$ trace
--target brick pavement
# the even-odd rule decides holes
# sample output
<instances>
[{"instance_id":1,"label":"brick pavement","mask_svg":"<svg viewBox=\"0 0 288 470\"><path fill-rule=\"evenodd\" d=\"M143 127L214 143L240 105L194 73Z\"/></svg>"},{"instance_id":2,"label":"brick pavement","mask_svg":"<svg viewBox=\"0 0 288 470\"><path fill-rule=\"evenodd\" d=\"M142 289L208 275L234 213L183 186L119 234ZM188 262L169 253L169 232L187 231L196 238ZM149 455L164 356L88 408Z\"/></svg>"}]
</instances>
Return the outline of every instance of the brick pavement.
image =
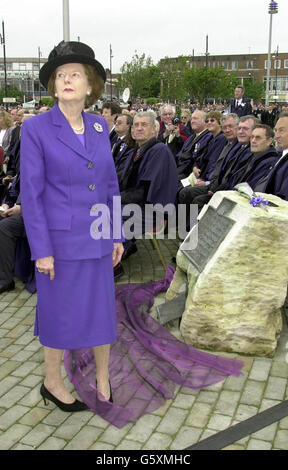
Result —
<instances>
[{"instance_id":1,"label":"brick pavement","mask_svg":"<svg viewBox=\"0 0 288 470\"><path fill-rule=\"evenodd\" d=\"M287 378L288 374L288 363L284 360L288 353L288 330L286 319L274 359L237 356L244 361L243 375L239 378L231 377L220 383L199 391L178 387L174 399L167 401L163 407L120 429L114 427L92 412L78 413L74 414L62 412L52 403L45 407L38 391L44 374L42 349L37 339L33 337L33 327L36 296L28 293L21 282L16 280L16 288L13 292L0 294L0 449L29 450L89 449L98 450L181 450L226 428L250 417L288 398ZM118 283L139 282L162 279L164 275L164 271L156 253L152 249L149 241L139 241L137 253L124 262L126 274ZM238 441L226 448L230 450L288 450L288 416L280 421ZM172 240L160 241L167 263L178 249L176 242ZM174 324L170 329L179 338L179 332ZM155 303L162 303L164 294L160 294ZM74 388L65 378L69 391Z\"/></svg>"}]
</instances>

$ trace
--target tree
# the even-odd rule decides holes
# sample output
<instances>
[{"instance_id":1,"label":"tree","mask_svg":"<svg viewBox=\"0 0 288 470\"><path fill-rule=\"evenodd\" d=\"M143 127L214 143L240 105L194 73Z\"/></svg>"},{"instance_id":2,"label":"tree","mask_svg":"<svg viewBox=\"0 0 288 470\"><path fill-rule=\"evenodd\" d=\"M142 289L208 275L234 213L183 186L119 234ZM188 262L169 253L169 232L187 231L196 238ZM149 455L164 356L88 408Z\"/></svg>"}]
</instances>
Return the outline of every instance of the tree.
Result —
<instances>
[{"instance_id":1,"label":"tree","mask_svg":"<svg viewBox=\"0 0 288 470\"><path fill-rule=\"evenodd\" d=\"M154 65L150 56L146 57L144 52L140 57L136 50L131 62L125 62L121 68L121 74L118 78L118 86L121 93L127 87L130 89L131 97L135 98L138 96L145 98L152 96L158 96L160 89L160 71L158 67Z\"/></svg>"},{"instance_id":2,"label":"tree","mask_svg":"<svg viewBox=\"0 0 288 470\"><path fill-rule=\"evenodd\" d=\"M22 102L23 100L24 93L20 91L18 87L14 85L9 85L7 90L8 94L7 97L15 97L18 102ZM0 91L0 102L3 103L3 98L6 97L5 88L1 88Z\"/></svg>"},{"instance_id":3,"label":"tree","mask_svg":"<svg viewBox=\"0 0 288 470\"><path fill-rule=\"evenodd\" d=\"M256 80L255 81L251 78L246 78L248 79L244 79L245 92L245 96L249 97L250 98L254 100L252 101L258 102L265 96L265 92L264 83L261 82Z\"/></svg>"},{"instance_id":4,"label":"tree","mask_svg":"<svg viewBox=\"0 0 288 470\"><path fill-rule=\"evenodd\" d=\"M224 99L228 99L233 95L233 91L237 83L236 73L227 73L224 68L208 68L206 67L194 68L185 69L183 79L186 92L190 99L197 99L202 104L205 98Z\"/></svg>"},{"instance_id":5,"label":"tree","mask_svg":"<svg viewBox=\"0 0 288 470\"><path fill-rule=\"evenodd\" d=\"M184 101L186 94L184 83L184 72L187 67L186 58L180 55L176 60L171 60L170 58L166 57L160 61L158 65L161 70L161 98L165 101L171 102L179 101Z\"/></svg>"}]
</instances>

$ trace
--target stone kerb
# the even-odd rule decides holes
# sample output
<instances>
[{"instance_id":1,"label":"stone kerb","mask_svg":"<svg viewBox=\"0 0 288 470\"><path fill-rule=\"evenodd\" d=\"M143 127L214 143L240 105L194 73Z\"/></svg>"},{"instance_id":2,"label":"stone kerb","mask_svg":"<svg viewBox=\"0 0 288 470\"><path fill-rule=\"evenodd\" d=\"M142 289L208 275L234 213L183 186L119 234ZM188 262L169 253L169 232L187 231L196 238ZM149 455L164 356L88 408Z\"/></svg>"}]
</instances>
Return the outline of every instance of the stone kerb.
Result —
<instances>
[{"instance_id":1,"label":"stone kerb","mask_svg":"<svg viewBox=\"0 0 288 470\"><path fill-rule=\"evenodd\" d=\"M198 224L199 242L198 247L190 252L190 260L180 248L177 254L177 268L172 282L166 296L168 300L187 290L186 304L180 326L181 334L186 342L196 347L209 350L233 352L270 357L274 355L282 326L281 308L285 302L288 276L288 203L275 196L261 195L279 207L266 206L266 208L254 207L241 195L235 191L223 191L215 194L208 205L200 212ZM219 231L222 221L231 225L221 242L216 236L209 241L203 242L208 232L207 221L211 231ZM209 257L205 255L212 250Z\"/></svg>"}]
</instances>

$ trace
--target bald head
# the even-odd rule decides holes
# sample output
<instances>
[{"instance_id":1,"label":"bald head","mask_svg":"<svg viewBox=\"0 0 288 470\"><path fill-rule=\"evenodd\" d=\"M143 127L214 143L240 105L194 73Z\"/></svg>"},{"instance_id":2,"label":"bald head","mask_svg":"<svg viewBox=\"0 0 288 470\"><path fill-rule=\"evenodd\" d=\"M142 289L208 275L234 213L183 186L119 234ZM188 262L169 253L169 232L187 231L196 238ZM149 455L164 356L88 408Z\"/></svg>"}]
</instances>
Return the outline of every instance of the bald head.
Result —
<instances>
[{"instance_id":1,"label":"bald head","mask_svg":"<svg viewBox=\"0 0 288 470\"><path fill-rule=\"evenodd\" d=\"M206 130L206 125L205 121L206 117L206 113L204 111L200 110L195 110L192 115L191 120L191 127L193 131L197 134L201 133L205 128Z\"/></svg>"}]
</instances>

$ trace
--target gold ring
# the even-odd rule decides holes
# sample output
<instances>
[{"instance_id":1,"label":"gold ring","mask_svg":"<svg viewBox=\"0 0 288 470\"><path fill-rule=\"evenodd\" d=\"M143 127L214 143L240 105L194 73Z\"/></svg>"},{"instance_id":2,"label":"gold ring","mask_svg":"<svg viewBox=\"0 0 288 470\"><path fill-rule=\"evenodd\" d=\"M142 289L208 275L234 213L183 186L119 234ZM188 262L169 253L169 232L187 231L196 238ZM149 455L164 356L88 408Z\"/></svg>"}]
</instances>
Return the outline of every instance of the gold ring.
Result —
<instances>
[{"instance_id":1,"label":"gold ring","mask_svg":"<svg viewBox=\"0 0 288 470\"><path fill-rule=\"evenodd\" d=\"M38 268L39 269L37 269L39 273L43 273L45 271L43 270L42 270Z\"/></svg>"}]
</instances>

